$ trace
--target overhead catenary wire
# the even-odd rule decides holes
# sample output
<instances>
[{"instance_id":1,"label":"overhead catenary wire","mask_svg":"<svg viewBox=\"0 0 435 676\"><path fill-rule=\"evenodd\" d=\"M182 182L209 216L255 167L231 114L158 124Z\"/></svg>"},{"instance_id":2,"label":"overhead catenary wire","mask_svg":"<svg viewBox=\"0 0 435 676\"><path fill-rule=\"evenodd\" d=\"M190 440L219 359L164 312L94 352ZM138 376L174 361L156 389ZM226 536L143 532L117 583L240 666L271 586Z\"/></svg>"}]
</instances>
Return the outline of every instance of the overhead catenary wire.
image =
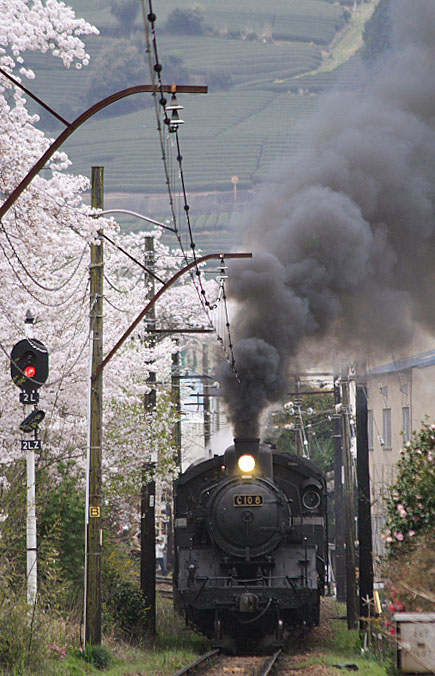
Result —
<instances>
[{"instance_id":1,"label":"overhead catenary wire","mask_svg":"<svg viewBox=\"0 0 435 676\"><path fill-rule=\"evenodd\" d=\"M43 290L49 292L58 292L67 286L72 280L79 269L84 257L87 247L84 247L78 259L76 266L68 278L59 285L55 287L49 287L39 282L24 263L16 248L12 245L11 239L2 222L1 225L2 230L16 259L26 274L34 283L37 286ZM3 252L7 257L4 247L1 245Z\"/></svg>"},{"instance_id":2,"label":"overhead catenary wire","mask_svg":"<svg viewBox=\"0 0 435 676\"><path fill-rule=\"evenodd\" d=\"M208 300L201 276L201 272L197 263L196 246L193 240L193 236L190 215L190 206L188 202L182 162L183 158L181 151L177 125L174 129L170 128L171 122L167 113L167 101L164 95L163 85L161 76L162 66L159 60L155 27L156 16L153 10L152 1L148 0L149 11L146 15L145 0L142 0L142 9L150 74L153 85L157 80L160 93L159 103L163 111L163 122L175 138L178 165L183 199L183 207L187 225L191 251L195 264L195 274L192 270L190 274L201 303L206 313L209 323L213 326L208 310L215 309L216 301L212 303ZM167 188L169 197L169 201L175 233L187 264L188 260L177 224L177 218L174 197L172 193L171 171L168 162L163 135L163 129L160 119L160 113L156 95L153 93L155 104L156 118ZM238 377L235 364L232 342L229 337L230 356L224 353L234 374ZM218 337L219 342L224 345L223 339Z\"/></svg>"},{"instance_id":3,"label":"overhead catenary wire","mask_svg":"<svg viewBox=\"0 0 435 676\"><path fill-rule=\"evenodd\" d=\"M214 307L215 300L212 304L208 299L202 281L200 270L198 266L189 213L190 207L187 201L187 196L184 179L182 164L182 158L177 129L175 131L175 144L177 148L177 161L179 164L179 172L183 190L184 210L188 226L189 236L192 253L196 266L196 274L199 290L195 282L195 276L192 277L195 287L200 298L201 302L207 311L207 315L211 326L212 324L208 310ZM163 105L163 90L160 73L161 73L161 66L158 59L157 44L155 37L154 25L152 25L153 35L153 39L152 43L148 40L146 45L152 44L155 58L155 63L153 69L153 85L155 82L155 73L158 76L161 95L160 103L164 110L164 123L168 126L169 120L166 109L166 100ZM37 297L28 287L21 278L11 260L5 252L9 264L15 276L18 280L21 286L35 301L47 307L59 307L70 301L76 290L66 299L62 299L62 303L49 303ZM168 175L168 188L173 212L175 229L176 227L177 219L172 196L172 186L174 179L170 172ZM149 4L150 12L147 18L154 23L155 19L155 15L153 14L151 0L149 0ZM71 208L70 205L60 204L56 201L59 211L65 207ZM156 106L156 111L159 111L156 94L153 94ZM234 354L229 361L234 371ZM68 225L75 233L80 234L73 226ZM230 336L228 345L232 351L232 344ZM181 238L178 234L180 245L183 251ZM163 137L163 131L160 124L161 139ZM150 48L147 53L152 57L152 51ZM187 256L184 251L185 260L188 260ZM165 156L164 145L163 148L163 157ZM142 5L144 10L144 0L142 0ZM149 65L152 66L152 58ZM171 173L175 174L175 170ZM145 20L145 25L148 25Z\"/></svg>"},{"instance_id":4,"label":"overhead catenary wire","mask_svg":"<svg viewBox=\"0 0 435 676\"><path fill-rule=\"evenodd\" d=\"M6 251L2 243L0 241L0 247L3 252L8 263L12 271L18 282L25 292L29 294L36 302L47 307L51 307L55 308L65 306L75 295L77 290L81 285L84 277L86 273L83 274L79 280L79 282L69 296L61 301L56 303L50 303L37 297L24 282L16 270L12 263L11 258Z\"/></svg>"},{"instance_id":5,"label":"overhead catenary wire","mask_svg":"<svg viewBox=\"0 0 435 676\"><path fill-rule=\"evenodd\" d=\"M200 266L196 265L196 275L199 280L201 289L199 292L195 283L195 279L191 273L191 277L207 316L210 326L214 329L217 334L217 338L221 345L226 358L234 374L238 377L237 371L235 367L235 362L234 355L232 351L232 343L230 334L228 342L230 352L229 355L224 340L213 323L208 310L214 310L222 299L222 284L219 288L218 295L212 303L205 298L205 291L202 284L199 267ZM148 272L150 272L145 266L122 247L105 234L102 234L103 238L110 242L115 247L126 255L133 261ZM83 210L66 203L59 204L58 200L50 195L47 196L53 200L60 211L65 208L83 217ZM183 260L188 262L188 258L183 246L181 238L176 226L177 220L173 211L175 230L179 242ZM81 234L73 225L67 225L71 230L83 238ZM151 273L160 283L164 283L163 280L151 272ZM179 156L181 160L181 155L179 147L179 141L177 137ZM162 158L165 162L167 158L163 151ZM196 262L195 244L192 249L195 251L194 260ZM192 232L190 226L189 231L192 242ZM174 206L173 198L170 203ZM229 328L229 321L225 323ZM169 188L172 182L169 181ZM225 335L225 330L221 332ZM113 303L112 306L116 309ZM185 201L187 199L185 194Z\"/></svg>"}]
</instances>

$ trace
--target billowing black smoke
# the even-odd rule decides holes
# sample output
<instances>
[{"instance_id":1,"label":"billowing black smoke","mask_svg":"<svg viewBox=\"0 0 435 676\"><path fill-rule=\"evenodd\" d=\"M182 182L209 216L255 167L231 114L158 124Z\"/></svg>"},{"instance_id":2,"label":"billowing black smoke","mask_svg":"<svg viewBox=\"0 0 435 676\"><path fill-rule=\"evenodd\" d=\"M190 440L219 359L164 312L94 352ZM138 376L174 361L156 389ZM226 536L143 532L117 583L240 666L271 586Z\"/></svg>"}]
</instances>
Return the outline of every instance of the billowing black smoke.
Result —
<instances>
[{"instance_id":1,"label":"billowing black smoke","mask_svg":"<svg viewBox=\"0 0 435 676\"><path fill-rule=\"evenodd\" d=\"M223 364L219 370L227 406L236 435L258 434L259 416L264 407L282 397L290 369L308 346L319 345L325 355L333 349L357 356L384 349L390 351L406 344L419 326L435 330L435 217L435 0L392 0L393 52L382 68L368 74L365 83L352 93L338 93L327 98L310 124L310 144L304 156L280 169L279 176L262 190L245 217L245 249L254 253L254 259L231 264L228 295L237 302L238 311L233 329L239 383Z\"/></svg>"}]
</instances>

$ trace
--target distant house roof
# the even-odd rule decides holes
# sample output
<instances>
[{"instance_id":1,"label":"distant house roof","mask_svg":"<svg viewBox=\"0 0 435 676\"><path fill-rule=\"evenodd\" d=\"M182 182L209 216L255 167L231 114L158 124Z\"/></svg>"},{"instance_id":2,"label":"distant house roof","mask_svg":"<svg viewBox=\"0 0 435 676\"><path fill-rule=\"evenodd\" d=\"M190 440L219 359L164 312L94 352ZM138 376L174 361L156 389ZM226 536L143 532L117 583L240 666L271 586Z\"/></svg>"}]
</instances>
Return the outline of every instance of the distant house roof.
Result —
<instances>
[{"instance_id":1,"label":"distant house roof","mask_svg":"<svg viewBox=\"0 0 435 676\"><path fill-rule=\"evenodd\" d=\"M424 368L435 364L435 350L434 350L405 358L376 367L368 371L367 376L398 372L408 370L414 368Z\"/></svg>"}]
</instances>

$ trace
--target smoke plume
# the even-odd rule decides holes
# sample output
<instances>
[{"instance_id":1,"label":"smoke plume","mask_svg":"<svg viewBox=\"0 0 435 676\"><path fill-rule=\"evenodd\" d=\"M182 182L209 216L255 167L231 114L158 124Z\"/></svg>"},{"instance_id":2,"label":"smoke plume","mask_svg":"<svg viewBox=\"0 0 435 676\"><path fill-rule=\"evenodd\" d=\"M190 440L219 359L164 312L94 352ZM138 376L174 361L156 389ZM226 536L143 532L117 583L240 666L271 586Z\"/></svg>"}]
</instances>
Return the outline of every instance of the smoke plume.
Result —
<instances>
[{"instance_id":1,"label":"smoke plume","mask_svg":"<svg viewBox=\"0 0 435 676\"><path fill-rule=\"evenodd\" d=\"M327 358L330 348L358 357L374 350L392 350L407 345L417 327L435 330L433 299L435 288L435 4L434 0L391 0L392 52L358 83L358 89L349 93L339 92L325 98L309 126L309 142L304 156L280 168L278 176L262 188L245 217L245 251L253 251L254 259L232 262L227 295L237 303L238 312L232 328L235 339L234 351L240 384L223 364L219 376L236 435L257 434L261 410L284 394L290 369L309 343L319 346Z\"/></svg>"}]
</instances>

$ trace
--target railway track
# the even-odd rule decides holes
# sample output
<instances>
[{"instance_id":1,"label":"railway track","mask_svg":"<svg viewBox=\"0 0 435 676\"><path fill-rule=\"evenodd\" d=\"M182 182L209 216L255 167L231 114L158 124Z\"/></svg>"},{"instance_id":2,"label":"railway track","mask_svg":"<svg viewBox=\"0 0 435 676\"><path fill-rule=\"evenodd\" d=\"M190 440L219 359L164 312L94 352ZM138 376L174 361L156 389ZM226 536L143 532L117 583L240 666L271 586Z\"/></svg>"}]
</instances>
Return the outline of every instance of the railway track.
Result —
<instances>
[{"instance_id":1,"label":"railway track","mask_svg":"<svg viewBox=\"0 0 435 676\"><path fill-rule=\"evenodd\" d=\"M165 577L156 575L155 582L156 580L156 590L159 595L168 598L173 598L173 582L172 578Z\"/></svg>"},{"instance_id":2,"label":"railway track","mask_svg":"<svg viewBox=\"0 0 435 676\"><path fill-rule=\"evenodd\" d=\"M271 676L273 670L282 651L280 648L272 656L227 656L223 655L217 650L207 653L191 664L176 672L173 676L191 676L195 674L203 676L221 676L237 674L237 676Z\"/></svg>"},{"instance_id":3,"label":"railway track","mask_svg":"<svg viewBox=\"0 0 435 676\"><path fill-rule=\"evenodd\" d=\"M166 585L173 586L173 581L172 577L167 577L158 575L157 574L155 578L156 584L162 584Z\"/></svg>"}]
</instances>

